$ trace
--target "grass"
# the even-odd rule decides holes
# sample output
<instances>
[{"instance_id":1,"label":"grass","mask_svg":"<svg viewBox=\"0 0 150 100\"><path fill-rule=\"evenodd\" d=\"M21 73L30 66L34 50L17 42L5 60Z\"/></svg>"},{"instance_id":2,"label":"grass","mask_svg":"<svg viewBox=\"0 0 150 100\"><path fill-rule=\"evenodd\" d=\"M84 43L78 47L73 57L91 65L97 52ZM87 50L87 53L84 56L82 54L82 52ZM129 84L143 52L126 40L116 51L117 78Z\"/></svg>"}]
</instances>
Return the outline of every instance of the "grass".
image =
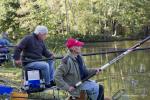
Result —
<instances>
[{"instance_id":1,"label":"grass","mask_svg":"<svg viewBox=\"0 0 150 100\"><path fill-rule=\"evenodd\" d=\"M22 73L22 69L18 67L8 67L7 63L6 66L4 63L4 65L0 67L0 84L9 86L13 87L15 91L19 91L21 88ZM59 92L59 97L58 95L58 91L56 90L52 91L54 90L47 90L43 92L33 93L29 95L29 98L35 98L35 100L36 100L36 98L44 100L42 99L46 99L51 100L52 97L53 98L62 98L58 100L64 100L67 96L68 95L65 91L61 90ZM52 99L52 100L56 100L54 99Z\"/></svg>"},{"instance_id":2,"label":"grass","mask_svg":"<svg viewBox=\"0 0 150 100\"><path fill-rule=\"evenodd\" d=\"M13 68L1 66L0 69L0 84L4 84L15 88L18 89L20 88L21 82L21 68L17 68L13 67Z\"/></svg>"}]
</instances>

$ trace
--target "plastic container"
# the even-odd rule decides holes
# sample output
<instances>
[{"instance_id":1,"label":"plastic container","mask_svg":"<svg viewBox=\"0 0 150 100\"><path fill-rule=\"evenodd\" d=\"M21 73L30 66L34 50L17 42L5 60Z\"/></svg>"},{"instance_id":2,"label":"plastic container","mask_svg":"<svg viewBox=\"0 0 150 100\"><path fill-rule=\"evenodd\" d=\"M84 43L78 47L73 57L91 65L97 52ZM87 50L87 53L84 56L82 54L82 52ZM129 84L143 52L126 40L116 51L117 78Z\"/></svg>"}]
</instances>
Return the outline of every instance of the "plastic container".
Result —
<instances>
[{"instance_id":1,"label":"plastic container","mask_svg":"<svg viewBox=\"0 0 150 100\"><path fill-rule=\"evenodd\" d=\"M5 94L10 95L12 93L13 89L14 88L8 87L10 86L0 85L0 95L5 95L3 94L7 95Z\"/></svg>"},{"instance_id":2,"label":"plastic container","mask_svg":"<svg viewBox=\"0 0 150 100\"><path fill-rule=\"evenodd\" d=\"M11 93L13 92L13 88L9 87L10 86L0 85L0 100L10 100Z\"/></svg>"}]
</instances>

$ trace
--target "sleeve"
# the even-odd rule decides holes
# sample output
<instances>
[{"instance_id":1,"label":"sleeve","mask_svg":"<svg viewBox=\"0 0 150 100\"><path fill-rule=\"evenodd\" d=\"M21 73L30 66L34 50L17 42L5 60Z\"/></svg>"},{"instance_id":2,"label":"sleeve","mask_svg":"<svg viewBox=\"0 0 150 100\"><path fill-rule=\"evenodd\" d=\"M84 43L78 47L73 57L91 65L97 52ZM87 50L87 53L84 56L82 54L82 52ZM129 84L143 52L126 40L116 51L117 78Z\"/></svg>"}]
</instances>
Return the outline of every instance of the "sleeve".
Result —
<instances>
[{"instance_id":1,"label":"sleeve","mask_svg":"<svg viewBox=\"0 0 150 100\"><path fill-rule=\"evenodd\" d=\"M81 55L81 57L83 61L83 66L84 66L86 71L88 74L89 75L90 75L96 72L96 69L92 68L89 68L85 65L83 57Z\"/></svg>"},{"instance_id":2,"label":"sleeve","mask_svg":"<svg viewBox=\"0 0 150 100\"><path fill-rule=\"evenodd\" d=\"M49 51L48 50L45 45L43 41L43 54L42 52L43 56L44 56L48 58L50 58L52 55L53 54Z\"/></svg>"},{"instance_id":3,"label":"sleeve","mask_svg":"<svg viewBox=\"0 0 150 100\"><path fill-rule=\"evenodd\" d=\"M6 45L9 46L12 44L8 41L10 40L6 40Z\"/></svg>"},{"instance_id":4,"label":"sleeve","mask_svg":"<svg viewBox=\"0 0 150 100\"><path fill-rule=\"evenodd\" d=\"M96 69L92 68L88 68L87 71L88 71L88 75L90 75L96 72Z\"/></svg>"},{"instance_id":5,"label":"sleeve","mask_svg":"<svg viewBox=\"0 0 150 100\"><path fill-rule=\"evenodd\" d=\"M54 76L56 84L56 85L62 89L69 91L67 90L69 90L69 86L64 80L64 75L65 77L68 72L69 68L67 67L70 67L65 64L61 64L56 71Z\"/></svg>"},{"instance_id":6,"label":"sleeve","mask_svg":"<svg viewBox=\"0 0 150 100\"><path fill-rule=\"evenodd\" d=\"M22 39L20 43L19 43L15 49L13 58L16 60L19 60L20 59L20 55L22 51L22 50L26 48L29 41L29 37L26 37Z\"/></svg>"}]
</instances>

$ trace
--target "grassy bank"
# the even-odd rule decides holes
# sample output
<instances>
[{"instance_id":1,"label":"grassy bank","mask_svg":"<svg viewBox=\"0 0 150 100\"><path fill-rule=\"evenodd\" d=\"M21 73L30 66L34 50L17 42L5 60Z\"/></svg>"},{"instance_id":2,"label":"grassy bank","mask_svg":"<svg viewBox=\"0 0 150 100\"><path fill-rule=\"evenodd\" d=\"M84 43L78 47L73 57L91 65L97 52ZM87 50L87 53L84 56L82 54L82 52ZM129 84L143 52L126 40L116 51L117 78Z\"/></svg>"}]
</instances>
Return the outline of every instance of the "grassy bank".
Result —
<instances>
[{"instance_id":1,"label":"grassy bank","mask_svg":"<svg viewBox=\"0 0 150 100\"><path fill-rule=\"evenodd\" d=\"M21 89L22 73L22 69L19 67L12 67L8 64L6 64L0 67L0 84L3 85L10 86L14 88L14 91L20 91ZM51 90L47 90L43 92L40 92L29 94L29 99L36 100L38 99L43 100L55 100L52 98L60 98L57 100L61 100L67 98L68 94L64 91L63 90L57 91L58 90L53 91L51 88Z\"/></svg>"}]
</instances>

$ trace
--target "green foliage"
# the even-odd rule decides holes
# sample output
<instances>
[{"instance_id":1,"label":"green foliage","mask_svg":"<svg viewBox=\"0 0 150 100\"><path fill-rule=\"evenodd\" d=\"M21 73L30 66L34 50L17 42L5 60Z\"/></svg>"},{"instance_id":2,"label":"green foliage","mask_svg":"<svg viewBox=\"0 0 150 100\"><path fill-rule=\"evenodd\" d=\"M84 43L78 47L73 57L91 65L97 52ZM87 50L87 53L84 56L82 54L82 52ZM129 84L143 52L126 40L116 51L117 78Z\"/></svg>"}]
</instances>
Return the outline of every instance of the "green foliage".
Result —
<instances>
[{"instance_id":1,"label":"green foliage","mask_svg":"<svg viewBox=\"0 0 150 100\"><path fill-rule=\"evenodd\" d=\"M6 1L1 1L2 3L2 7L4 8L0 8L4 11L3 12L0 19L1 20L0 27L1 25L1 30L4 31L10 30L17 31L18 28L19 30L18 24L20 23L16 20L17 16L16 11L19 7L20 6L18 2L16 1L18 0L9 1L11 0L4 0Z\"/></svg>"},{"instance_id":2,"label":"green foliage","mask_svg":"<svg viewBox=\"0 0 150 100\"><path fill-rule=\"evenodd\" d=\"M80 33L83 36L94 36L98 35L101 36L103 35L109 37L119 37L117 36L126 37L132 36L136 37L140 34L137 33L141 32L140 37L149 34L149 30L145 32L145 27L150 27L149 23L150 21L150 5L149 7L150 1L148 0L93 0L1 0L0 3L1 4L0 9L1 13L0 20L0 30L3 31L8 31L10 34L10 38L11 36L14 40L17 36L18 39L29 33L33 31L36 26L40 24L45 25L48 27L50 36L51 37L50 41L57 41L56 37L57 35L59 37L63 36L65 37L59 39L61 40L67 37L70 37Z\"/></svg>"}]
</instances>

